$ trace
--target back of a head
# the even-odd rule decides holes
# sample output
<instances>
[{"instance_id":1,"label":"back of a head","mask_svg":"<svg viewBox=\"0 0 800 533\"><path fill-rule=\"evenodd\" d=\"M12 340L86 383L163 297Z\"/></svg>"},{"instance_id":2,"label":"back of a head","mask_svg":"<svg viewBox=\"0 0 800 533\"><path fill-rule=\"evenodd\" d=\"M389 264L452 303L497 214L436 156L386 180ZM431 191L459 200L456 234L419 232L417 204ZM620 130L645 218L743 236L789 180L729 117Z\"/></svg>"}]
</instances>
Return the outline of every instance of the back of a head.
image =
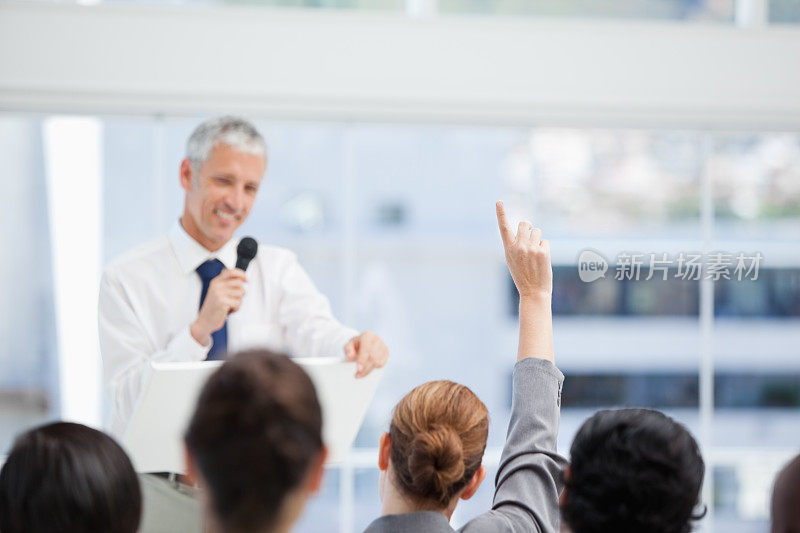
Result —
<instances>
[{"instance_id":1,"label":"back of a head","mask_svg":"<svg viewBox=\"0 0 800 533\"><path fill-rule=\"evenodd\" d=\"M783 468L776 478L773 488L771 509L772 526L771 533L800 533L800 454Z\"/></svg>"},{"instance_id":2,"label":"back of a head","mask_svg":"<svg viewBox=\"0 0 800 533\"><path fill-rule=\"evenodd\" d=\"M562 516L573 533L617 532L688 533L692 526L691 522L703 516L695 514L703 479L705 467L697 443L685 427L660 412L646 409L622 409L598 412L581 426L572 444L570 473L566 480L566 500L562 507Z\"/></svg>"},{"instance_id":3,"label":"back of a head","mask_svg":"<svg viewBox=\"0 0 800 533\"><path fill-rule=\"evenodd\" d=\"M285 355L262 350L253 350L232 355L209 379L202 391L185 437L187 446L208 489L212 513L223 529L227 532L268 530L275 524L287 495L299 486L323 448L321 410L313 384L305 372Z\"/></svg>"},{"instance_id":4,"label":"back of a head","mask_svg":"<svg viewBox=\"0 0 800 533\"><path fill-rule=\"evenodd\" d=\"M79 424L58 422L30 430L17 438L0 475L0 530L4 533L86 533L102 531L112 533L134 533L139 527L142 502L138 478L127 455L113 439L101 432Z\"/></svg>"},{"instance_id":5,"label":"back of a head","mask_svg":"<svg viewBox=\"0 0 800 533\"><path fill-rule=\"evenodd\" d=\"M396 482L404 494L416 501L420 508L440 509L447 506L452 499L469 481L480 466L488 435L488 412L485 406L468 387L449 381L435 381L421 385L410 392L396 405L390 427L391 448L390 457L396 477Z\"/></svg>"}]
</instances>

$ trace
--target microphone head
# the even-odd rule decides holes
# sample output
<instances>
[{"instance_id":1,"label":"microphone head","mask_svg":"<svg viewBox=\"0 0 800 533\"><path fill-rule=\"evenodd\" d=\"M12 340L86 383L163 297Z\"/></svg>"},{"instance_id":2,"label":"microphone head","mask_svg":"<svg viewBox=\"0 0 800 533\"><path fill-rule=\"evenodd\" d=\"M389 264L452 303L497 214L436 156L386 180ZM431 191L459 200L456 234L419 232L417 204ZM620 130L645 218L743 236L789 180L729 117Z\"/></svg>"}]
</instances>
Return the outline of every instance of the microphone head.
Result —
<instances>
[{"instance_id":1,"label":"microphone head","mask_svg":"<svg viewBox=\"0 0 800 533\"><path fill-rule=\"evenodd\" d=\"M239 241L237 249L237 260L236 267L242 270L246 270L251 260L256 256L258 249L258 244L256 240L251 237L245 237Z\"/></svg>"}]
</instances>

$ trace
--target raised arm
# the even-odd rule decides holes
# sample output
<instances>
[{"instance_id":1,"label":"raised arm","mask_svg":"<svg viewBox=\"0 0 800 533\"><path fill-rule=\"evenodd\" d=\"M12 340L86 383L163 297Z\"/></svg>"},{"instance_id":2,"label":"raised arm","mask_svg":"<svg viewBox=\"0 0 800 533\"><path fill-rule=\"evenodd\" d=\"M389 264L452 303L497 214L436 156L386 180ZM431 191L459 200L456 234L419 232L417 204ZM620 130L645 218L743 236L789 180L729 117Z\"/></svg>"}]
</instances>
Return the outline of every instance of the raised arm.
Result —
<instances>
[{"instance_id":1,"label":"raised arm","mask_svg":"<svg viewBox=\"0 0 800 533\"><path fill-rule=\"evenodd\" d=\"M497 218L508 267L520 296L519 313L519 328L518 361L528 357L534 357L554 361L551 301L553 288L549 241L542 239L542 231L538 228L533 228L531 223L527 221L520 222L516 236L512 231L502 202L496 202Z\"/></svg>"},{"instance_id":2,"label":"raised arm","mask_svg":"<svg viewBox=\"0 0 800 533\"><path fill-rule=\"evenodd\" d=\"M516 236L509 226L503 204L499 201L496 206L498 223L509 269L520 295L519 319L520 323L517 362L514 368L512 411L507 436L495 482L495 493L492 510L469 522L463 529L471 533L498 532L537 532L556 533L559 529L558 497L562 487L561 476L567 461L556 453L561 387L563 376L554 365L551 304L552 278L549 243L541 238L541 231L528 222L520 222Z\"/></svg>"}]
</instances>

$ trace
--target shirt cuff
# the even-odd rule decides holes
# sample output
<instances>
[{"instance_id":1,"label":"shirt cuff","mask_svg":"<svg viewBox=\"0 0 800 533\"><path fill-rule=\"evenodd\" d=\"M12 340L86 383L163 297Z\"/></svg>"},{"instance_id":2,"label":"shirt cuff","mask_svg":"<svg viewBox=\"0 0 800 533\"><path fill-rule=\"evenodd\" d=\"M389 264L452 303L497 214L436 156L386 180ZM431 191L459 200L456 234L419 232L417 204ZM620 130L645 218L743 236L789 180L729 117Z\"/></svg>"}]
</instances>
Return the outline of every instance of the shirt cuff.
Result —
<instances>
[{"instance_id":1,"label":"shirt cuff","mask_svg":"<svg viewBox=\"0 0 800 533\"><path fill-rule=\"evenodd\" d=\"M557 368L553 362L547 359L529 356L517 361L514 368L530 368L532 372L541 373L554 378L559 382L563 382L564 376L562 372Z\"/></svg>"},{"instance_id":2,"label":"shirt cuff","mask_svg":"<svg viewBox=\"0 0 800 533\"><path fill-rule=\"evenodd\" d=\"M556 403L559 408L561 404L561 396L564 379L563 373L556 367L554 363L546 359L534 357L526 357L516 362L514 368L513 375L520 380L520 390L522 390L524 383L538 383L546 389L555 384L554 390L556 398Z\"/></svg>"},{"instance_id":3,"label":"shirt cuff","mask_svg":"<svg viewBox=\"0 0 800 533\"><path fill-rule=\"evenodd\" d=\"M166 350L160 354L163 357L153 358L159 362L182 361L204 361L213 344L213 340L208 346L204 346L198 343L191 334L190 329L191 326L187 326L180 331L169 343Z\"/></svg>"}]
</instances>

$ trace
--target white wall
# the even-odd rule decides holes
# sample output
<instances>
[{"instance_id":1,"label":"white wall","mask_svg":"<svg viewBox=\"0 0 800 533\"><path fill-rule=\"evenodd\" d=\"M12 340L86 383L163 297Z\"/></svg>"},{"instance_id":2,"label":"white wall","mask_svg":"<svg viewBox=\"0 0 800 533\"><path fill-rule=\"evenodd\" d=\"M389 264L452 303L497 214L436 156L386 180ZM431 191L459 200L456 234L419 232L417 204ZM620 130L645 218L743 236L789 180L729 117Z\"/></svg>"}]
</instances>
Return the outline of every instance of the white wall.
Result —
<instances>
[{"instance_id":1,"label":"white wall","mask_svg":"<svg viewBox=\"0 0 800 533\"><path fill-rule=\"evenodd\" d=\"M213 8L63 5L39 3L4 3L0 5L0 110L97 113L192 114L200 112L237 111L277 118L512 124L547 124L772 129L800 129L800 28L745 29L722 25L455 17L411 19L401 14L374 14L250 8Z\"/></svg>"}]
</instances>

